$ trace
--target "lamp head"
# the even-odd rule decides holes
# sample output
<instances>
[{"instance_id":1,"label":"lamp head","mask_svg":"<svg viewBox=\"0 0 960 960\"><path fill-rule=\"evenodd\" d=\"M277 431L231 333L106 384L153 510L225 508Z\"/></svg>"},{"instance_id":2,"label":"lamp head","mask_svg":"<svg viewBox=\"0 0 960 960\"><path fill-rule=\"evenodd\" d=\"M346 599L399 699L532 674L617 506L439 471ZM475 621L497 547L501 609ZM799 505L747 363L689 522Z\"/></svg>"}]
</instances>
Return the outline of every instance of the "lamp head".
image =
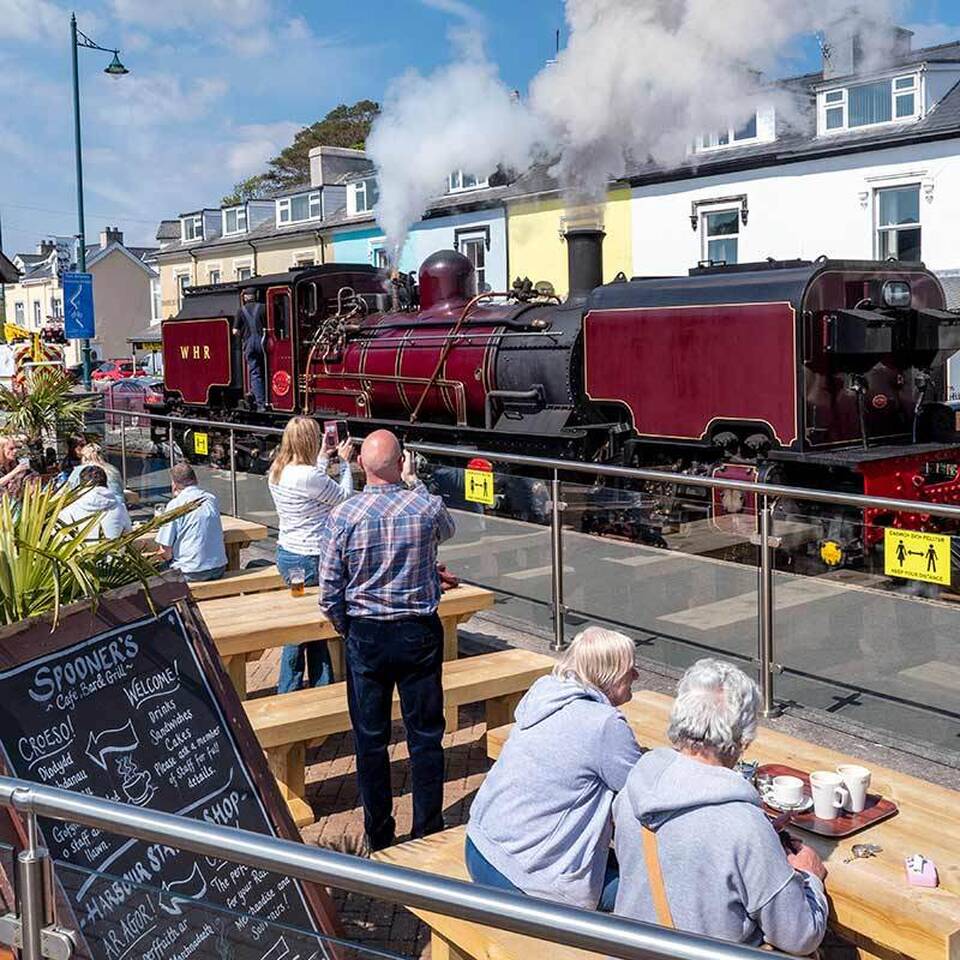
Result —
<instances>
[{"instance_id":1,"label":"lamp head","mask_svg":"<svg viewBox=\"0 0 960 960\"><path fill-rule=\"evenodd\" d=\"M114 50L113 58L109 65L105 68L104 72L110 76L117 77L125 75L129 73L129 71L122 63L119 59L118 51Z\"/></svg>"}]
</instances>

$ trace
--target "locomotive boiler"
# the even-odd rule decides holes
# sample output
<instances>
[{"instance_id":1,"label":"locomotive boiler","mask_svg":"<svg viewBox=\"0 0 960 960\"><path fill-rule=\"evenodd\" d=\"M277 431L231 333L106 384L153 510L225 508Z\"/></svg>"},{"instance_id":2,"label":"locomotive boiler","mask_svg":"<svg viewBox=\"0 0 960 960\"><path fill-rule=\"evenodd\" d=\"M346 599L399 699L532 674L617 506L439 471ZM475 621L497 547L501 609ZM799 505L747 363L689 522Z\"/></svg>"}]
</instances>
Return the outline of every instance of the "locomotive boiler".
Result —
<instances>
[{"instance_id":1,"label":"locomotive boiler","mask_svg":"<svg viewBox=\"0 0 960 960\"><path fill-rule=\"evenodd\" d=\"M806 548L828 565L860 560L882 537L881 524L936 528L921 503L960 503L960 434L955 413L944 401L946 360L960 348L960 317L947 311L940 281L920 263L819 260L698 267L685 276L602 281L602 230L584 228L567 231L570 292L564 303L519 280L512 290L477 294L473 267L459 252L441 250L422 263L417 284L365 265L329 264L246 281L266 304L267 412L252 410L239 347L229 332L240 290L233 284L187 290L180 314L162 325L168 409L234 423L279 423L295 412L348 420L354 436L385 425L407 438L580 460L663 468L691 475L690 487L644 486L628 493L598 486L584 526L653 540L687 518L752 514L751 500L711 494L695 483L697 475L750 479L874 494L918 501L916 513L894 517L782 504L780 510L820 525ZM513 512L527 515L530 487L517 486Z\"/></svg>"}]
</instances>

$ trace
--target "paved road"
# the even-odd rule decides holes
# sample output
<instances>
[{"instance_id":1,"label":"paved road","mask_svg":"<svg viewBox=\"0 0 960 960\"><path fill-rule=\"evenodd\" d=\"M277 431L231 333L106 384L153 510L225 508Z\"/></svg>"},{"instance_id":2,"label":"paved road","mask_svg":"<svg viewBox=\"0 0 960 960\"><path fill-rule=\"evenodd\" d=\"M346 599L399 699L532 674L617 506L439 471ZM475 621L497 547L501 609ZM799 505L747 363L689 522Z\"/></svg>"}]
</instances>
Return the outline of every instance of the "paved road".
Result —
<instances>
[{"instance_id":1,"label":"paved road","mask_svg":"<svg viewBox=\"0 0 960 960\"><path fill-rule=\"evenodd\" d=\"M775 588L776 660L788 669L777 681L778 696L960 752L960 603L925 600L826 577L813 578L777 573ZM670 551L569 531L564 536L565 601L570 612L569 633L588 620L599 619L623 626L637 641L642 656L683 667L707 649L751 658L757 651L756 569L684 551L703 548L703 537L672 541ZM548 529L509 519L460 513L457 538L442 548L442 558L460 576L503 592L498 608L520 621L548 625L551 590L550 540ZM276 519L263 477L241 475L237 481L241 514L273 526ZM203 470L203 482L220 494L225 510L230 504L229 476L225 471ZM166 470L158 469L130 483L148 493L166 490ZM859 695L848 687L869 691Z\"/></svg>"}]
</instances>

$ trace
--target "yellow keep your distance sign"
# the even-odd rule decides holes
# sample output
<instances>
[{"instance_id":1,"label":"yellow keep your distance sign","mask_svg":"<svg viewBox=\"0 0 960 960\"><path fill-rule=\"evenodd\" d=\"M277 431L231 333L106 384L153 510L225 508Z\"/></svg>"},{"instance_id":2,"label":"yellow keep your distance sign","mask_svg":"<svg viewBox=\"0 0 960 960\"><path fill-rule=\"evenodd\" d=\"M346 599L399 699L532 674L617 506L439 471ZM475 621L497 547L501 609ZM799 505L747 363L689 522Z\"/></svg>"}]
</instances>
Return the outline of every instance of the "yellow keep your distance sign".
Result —
<instances>
[{"instance_id":1,"label":"yellow keep your distance sign","mask_svg":"<svg viewBox=\"0 0 960 960\"><path fill-rule=\"evenodd\" d=\"M884 571L886 575L948 586L951 582L951 561L950 536L890 528L886 528L884 540Z\"/></svg>"},{"instance_id":2,"label":"yellow keep your distance sign","mask_svg":"<svg viewBox=\"0 0 960 960\"><path fill-rule=\"evenodd\" d=\"M488 506L493 506L495 502L494 493L494 477L491 464L479 458L475 458L469 462L464 472L464 497L466 501L478 503Z\"/></svg>"}]
</instances>

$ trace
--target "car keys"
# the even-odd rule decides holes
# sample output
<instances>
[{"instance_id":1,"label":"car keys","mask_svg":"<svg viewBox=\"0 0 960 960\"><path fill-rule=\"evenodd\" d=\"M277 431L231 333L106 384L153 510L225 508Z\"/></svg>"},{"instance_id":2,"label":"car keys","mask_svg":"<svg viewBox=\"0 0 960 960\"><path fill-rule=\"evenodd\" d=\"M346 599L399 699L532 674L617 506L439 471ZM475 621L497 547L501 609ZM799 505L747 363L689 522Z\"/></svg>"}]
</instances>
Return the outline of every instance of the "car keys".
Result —
<instances>
[{"instance_id":1,"label":"car keys","mask_svg":"<svg viewBox=\"0 0 960 960\"><path fill-rule=\"evenodd\" d=\"M844 863L850 863L857 859L866 859L874 857L883 851L881 846L874 844L854 844L851 850L851 856L841 861Z\"/></svg>"}]
</instances>

